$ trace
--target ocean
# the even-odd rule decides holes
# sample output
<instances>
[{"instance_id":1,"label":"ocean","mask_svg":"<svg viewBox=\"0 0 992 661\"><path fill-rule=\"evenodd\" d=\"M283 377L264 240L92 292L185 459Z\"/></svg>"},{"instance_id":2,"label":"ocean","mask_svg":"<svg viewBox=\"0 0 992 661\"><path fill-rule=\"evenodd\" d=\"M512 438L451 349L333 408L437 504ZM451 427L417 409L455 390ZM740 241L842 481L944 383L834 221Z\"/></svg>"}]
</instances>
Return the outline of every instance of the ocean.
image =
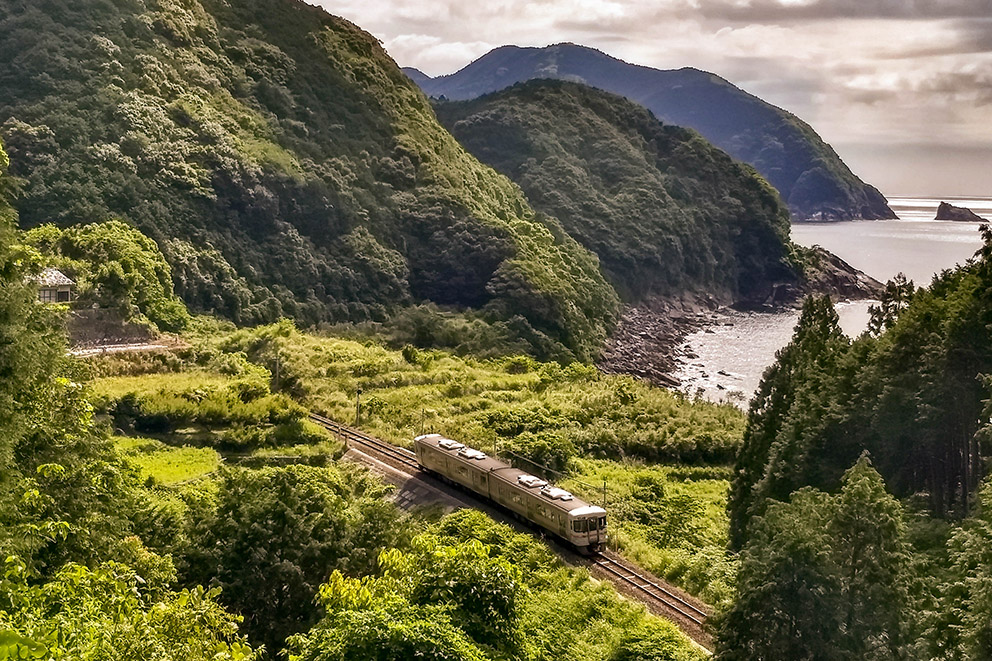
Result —
<instances>
[{"instance_id":1,"label":"ocean","mask_svg":"<svg viewBox=\"0 0 992 661\"><path fill-rule=\"evenodd\" d=\"M969 208L992 222L992 197L957 197L933 198L889 197L889 205L900 218L896 220L793 224L792 239L804 246L820 245L883 283L901 272L918 285L928 285L934 274L964 262L982 245L977 223L934 221L936 210L941 201ZM729 311L722 315L717 324L687 336L685 345L697 358L685 359L674 375L687 393L716 401L730 401L744 407L757 388L764 370L774 361L776 351L789 342L798 317L798 312L764 313L740 313ZM837 309L843 330L854 337L862 332L867 326L869 301L839 302Z\"/></svg>"}]
</instances>

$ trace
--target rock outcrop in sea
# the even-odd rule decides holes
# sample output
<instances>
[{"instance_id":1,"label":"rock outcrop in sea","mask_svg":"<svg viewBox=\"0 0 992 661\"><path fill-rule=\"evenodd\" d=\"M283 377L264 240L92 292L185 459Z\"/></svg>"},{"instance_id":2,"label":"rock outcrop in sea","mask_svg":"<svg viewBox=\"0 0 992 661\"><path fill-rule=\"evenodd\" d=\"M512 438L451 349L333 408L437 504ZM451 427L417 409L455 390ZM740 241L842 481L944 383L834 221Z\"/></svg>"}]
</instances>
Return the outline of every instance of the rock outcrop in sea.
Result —
<instances>
[{"instance_id":1,"label":"rock outcrop in sea","mask_svg":"<svg viewBox=\"0 0 992 661\"><path fill-rule=\"evenodd\" d=\"M965 222L989 222L975 213L970 208L954 206L947 202L941 202L938 208L936 215L935 220L941 220Z\"/></svg>"}]
</instances>

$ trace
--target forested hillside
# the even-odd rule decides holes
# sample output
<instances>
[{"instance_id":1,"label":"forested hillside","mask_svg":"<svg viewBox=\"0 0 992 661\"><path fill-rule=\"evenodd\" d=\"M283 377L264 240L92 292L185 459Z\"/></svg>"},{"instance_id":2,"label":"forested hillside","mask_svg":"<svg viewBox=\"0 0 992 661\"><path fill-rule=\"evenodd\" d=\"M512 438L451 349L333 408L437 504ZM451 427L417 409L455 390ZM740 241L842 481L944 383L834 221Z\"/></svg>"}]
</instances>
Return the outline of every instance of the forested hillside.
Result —
<instances>
[{"instance_id":1,"label":"forested hillside","mask_svg":"<svg viewBox=\"0 0 992 661\"><path fill-rule=\"evenodd\" d=\"M7 155L0 149L0 559L0 659L168 659L178 661L264 661L295 654L293 658L464 661L559 659L700 661L703 657L673 625L652 616L582 569L565 566L543 543L471 511L440 517L435 510L406 515L385 498L391 489L362 466L334 461L344 452L338 442L306 421L307 410L289 396L303 397L338 371L341 361L358 363L373 347L355 342L333 344L326 338L310 338L326 365L299 351L313 372L297 372L296 353L286 374L249 361L245 348L266 356L272 334L285 338L288 322L250 332L206 322L206 336L189 336L193 346L160 354L108 355L85 364L68 356L62 327L64 306L39 304L33 278L44 262L15 229ZM127 246L118 227L74 230L64 246ZM518 356L505 364L537 367L569 387L564 368ZM719 428L740 422L736 412L705 404ZM438 352L429 356L412 351L392 357L406 365L406 355L456 364L459 359ZM683 408L671 394L658 392L651 405ZM577 364L570 374L596 380L595 369ZM434 376L452 386L449 372ZM527 391L534 378L519 376Z\"/></svg>"},{"instance_id":2,"label":"forested hillside","mask_svg":"<svg viewBox=\"0 0 992 661\"><path fill-rule=\"evenodd\" d=\"M533 78L554 78L584 83L628 98L647 107L665 122L695 129L707 139L736 158L753 165L780 192L797 219L895 218L880 191L860 180L809 125L791 113L763 101L714 74L690 68L667 71L629 64L591 48L566 43L541 48L499 47L452 74L431 79L414 70L408 70L416 82L431 96L455 100L471 99Z\"/></svg>"},{"instance_id":3,"label":"forested hillside","mask_svg":"<svg viewBox=\"0 0 992 661\"><path fill-rule=\"evenodd\" d=\"M598 350L614 317L616 297L599 272L596 261L549 218L534 213L516 186L470 157L437 122L424 96L389 59L375 39L349 23L296 0L251 1L103 0L33 2L15 0L0 5L0 88L0 130L13 160L12 173L22 179L18 207L25 228L49 222L64 226L121 218L157 241L170 264L177 294L196 311L214 311L246 324L290 315L307 322L380 320L398 308L422 300L480 309L499 335L520 339L539 355L588 359Z\"/></svg>"},{"instance_id":4,"label":"forested hillside","mask_svg":"<svg viewBox=\"0 0 992 661\"><path fill-rule=\"evenodd\" d=\"M929 287L918 289L901 277L889 283L873 313L869 331L853 341L842 334L834 308L826 299L807 300L792 342L779 353L752 402L729 501L731 547L741 551L739 598L724 627L724 659L790 658L987 659L992 655L989 633L990 529L990 484L981 482L989 474L992 352L992 232L983 226L984 245L967 265L936 275Z\"/></svg>"},{"instance_id":5,"label":"forested hillside","mask_svg":"<svg viewBox=\"0 0 992 661\"><path fill-rule=\"evenodd\" d=\"M658 122L648 110L623 98L575 83L544 80L523 83L472 101L437 103L439 119L471 153L520 185L535 208L559 219L566 231L599 257L603 270L624 298L638 300L650 294L680 294L688 291L707 292L731 301L767 299L775 284L796 283L802 278L789 244L789 213L774 190L748 166L733 160L692 131Z\"/></svg>"}]
</instances>

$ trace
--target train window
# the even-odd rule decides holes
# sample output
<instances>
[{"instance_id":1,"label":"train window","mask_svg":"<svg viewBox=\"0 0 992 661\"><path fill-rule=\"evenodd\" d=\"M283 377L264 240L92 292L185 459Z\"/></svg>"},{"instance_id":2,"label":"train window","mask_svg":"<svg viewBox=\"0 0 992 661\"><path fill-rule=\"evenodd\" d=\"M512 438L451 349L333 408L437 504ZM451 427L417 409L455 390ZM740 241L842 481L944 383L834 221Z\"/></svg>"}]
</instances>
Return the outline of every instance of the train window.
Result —
<instances>
[{"instance_id":1,"label":"train window","mask_svg":"<svg viewBox=\"0 0 992 661\"><path fill-rule=\"evenodd\" d=\"M583 533L588 531L587 520L585 519L575 519L573 522L573 529L575 532L579 532Z\"/></svg>"},{"instance_id":2,"label":"train window","mask_svg":"<svg viewBox=\"0 0 992 661\"><path fill-rule=\"evenodd\" d=\"M606 517L604 516L599 518L599 528L601 529L605 529L607 524L606 521Z\"/></svg>"}]
</instances>

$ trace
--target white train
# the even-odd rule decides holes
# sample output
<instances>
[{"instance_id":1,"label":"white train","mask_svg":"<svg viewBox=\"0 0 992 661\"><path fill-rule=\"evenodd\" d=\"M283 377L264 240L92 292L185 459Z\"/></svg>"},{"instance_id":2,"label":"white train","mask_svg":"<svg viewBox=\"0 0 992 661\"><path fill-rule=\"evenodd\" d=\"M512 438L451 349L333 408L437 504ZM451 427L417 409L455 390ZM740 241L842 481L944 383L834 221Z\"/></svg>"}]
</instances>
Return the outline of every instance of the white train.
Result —
<instances>
[{"instance_id":1,"label":"white train","mask_svg":"<svg viewBox=\"0 0 992 661\"><path fill-rule=\"evenodd\" d=\"M571 493L465 445L437 434L426 434L413 439L418 463L425 469L463 486L567 541L581 552L588 553L600 550L607 541L607 522L605 509L575 498Z\"/></svg>"}]
</instances>

